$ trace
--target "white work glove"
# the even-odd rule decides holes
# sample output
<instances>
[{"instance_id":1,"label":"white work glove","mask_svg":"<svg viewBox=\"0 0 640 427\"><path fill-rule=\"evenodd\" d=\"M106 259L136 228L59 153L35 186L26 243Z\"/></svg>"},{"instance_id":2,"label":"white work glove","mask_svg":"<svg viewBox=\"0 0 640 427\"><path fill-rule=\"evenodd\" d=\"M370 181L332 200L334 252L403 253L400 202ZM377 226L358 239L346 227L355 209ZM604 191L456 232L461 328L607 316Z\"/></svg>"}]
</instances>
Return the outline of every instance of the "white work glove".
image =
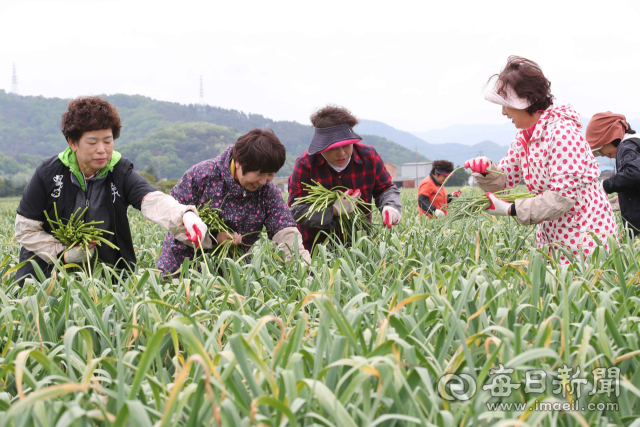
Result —
<instances>
[{"instance_id":1,"label":"white work glove","mask_svg":"<svg viewBox=\"0 0 640 427\"><path fill-rule=\"evenodd\" d=\"M183 222L185 230L185 234L190 241L193 242L195 248L198 248L201 242L204 249L208 249L212 247L212 242L207 232L207 227L198 216L193 211L188 211L183 216Z\"/></svg>"},{"instance_id":2,"label":"white work glove","mask_svg":"<svg viewBox=\"0 0 640 427\"><path fill-rule=\"evenodd\" d=\"M507 202L497 197L491 192L487 192L486 195L490 200L492 204L485 212L491 215L498 216L508 216L511 208L512 203Z\"/></svg>"},{"instance_id":3,"label":"white work glove","mask_svg":"<svg viewBox=\"0 0 640 427\"><path fill-rule=\"evenodd\" d=\"M466 161L463 166L468 169L470 168L474 173L478 173L485 174L489 173L487 170L492 162L488 157L484 156L480 156Z\"/></svg>"},{"instance_id":4,"label":"white work glove","mask_svg":"<svg viewBox=\"0 0 640 427\"><path fill-rule=\"evenodd\" d=\"M609 204L610 202L613 211L620 211L619 201L618 200L618 196L612 197L614 198L609 199Z\"/></svg>"},{"instance_id":5,"label":"white work glove","mask_svg":"<svg viewBox=\"0 0 640 427\"><path fill-rule=\"evenodd\" d=\"M442 210L438 209L437 208L434 212L434 215L436 219L441 218L446 216L446 215Z\"/></svg>"},{"instance_id":6,"label":"white work glove","mask_svg":"<svg viewBox=\"0 0 640 427\"><path fill-rule=\"evenodd\" d=\"M333 205L334 211L339 216L351 214L355 210L356 204L355 199L359 198L361 194L360 189L353 190L349 189L345 194L350 197L344 197L336 199Z\"/></svg>"},{"instance_id":7,"label":"white work glove","mask_svg":"<svg viewBox=\"0 0 640 427\"><path fill-rule=\"evenodd\" d=\"M79 246L75 246L64 253L63 258L64 263L82 263L83 261L87 261L92 258L95 253L95 243L91 243L89 246L89 256L87 256L87 252L84 247Z\"/></svg>"},{"instance_id":8,"label":"white work glove","mask_svg":"<svg viewBox=\"0 0 640 427\"><path fill-rule=\"evenodd\" d=\"M390 206L385 206L382 211L383 225L385 225L389 228L400 223L401 219L401 214L394 207Z\"/></svg>"}]
</instances>

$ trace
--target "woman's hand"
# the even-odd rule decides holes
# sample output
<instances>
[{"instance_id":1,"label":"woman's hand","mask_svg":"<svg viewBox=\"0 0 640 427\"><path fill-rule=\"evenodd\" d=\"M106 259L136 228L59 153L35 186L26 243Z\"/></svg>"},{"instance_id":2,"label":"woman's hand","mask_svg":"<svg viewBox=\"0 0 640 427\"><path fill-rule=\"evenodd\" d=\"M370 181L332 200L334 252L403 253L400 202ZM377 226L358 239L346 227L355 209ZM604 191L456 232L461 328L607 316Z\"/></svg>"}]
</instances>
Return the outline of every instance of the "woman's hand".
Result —
<instances>
[{"instance_id":1,"label":"woman's hand","mask_svg":"<svg viewBox=\"0 0 640 427\"><path fill-rule=\"evenodd\" d=\"M506 202L505 200L497 198L492 192L487 192L486 195L489 199L491 203L490 207L485 211L489 214L495 216L510 216L510 211L512 203Z\"/></svg>"},{"instance_id":2,"label":"woman's hand","mask_svg":"<svg viewBox=\"0 0 640 427\"><path fill-rule=\"evenodd\" d=\"M69 249L64 253L63 258L64 263L79 263L84 261L88 261L95 254L96 248L96 243L92 243L88 245L89 254L88 255L84 247L79 246L75 246Z\"/></svg>"},{"instance_id":3,"label":"woman's hand","mask_svg":"<svg viewBox=\"0 0 640 427\"><path fill-rule=\"evenodd\" d=\"M227 240L233 240L232 244L230 245L236 246L241 244L242 242L242 236L239 234L234 232L232 236L225 232L221 232L217 234L216 239L218 243L219 244L220 244Z\"/></svg>"},{"instance_id":4,"label":"woman's hand","mask_svg":"<svg viewBox=\"0 0 640 427\"><path fill-rule=\"evenodd\" d=\"M489 172L487 170L491 164L491 160L485 156L481 156L466 161L464 164L464 168L470 168L474 173L478 173L485 174Z\"/></svg>"},{"instance_id":5,"label":"woman's hand","mask_svg":"<svg viewBox=\"0 0 640 427\"><path fill-rule=\"evenodd\" d=\"M185 234L190 241L193 242L195 248L198 248L200 244L205 238L207 234L207 227L202 221L197 214L191 211L187 211L183 216L183 222L185 230Z\"/></svg>"},{"instance_id":6,"label":"woman's hand","mask_svg":"<svg viewBox=\"0 0 640 427\"><path fill-rule=\"evenodd\" d=\"M355 209L357 203L356 199L360 197L361 193L359 189L354 190L348 189L345 194L349 197L344 197L336 199L333 205L333 212L334 216L339 216L352 214Z\"/></svg>"}]
</instances>

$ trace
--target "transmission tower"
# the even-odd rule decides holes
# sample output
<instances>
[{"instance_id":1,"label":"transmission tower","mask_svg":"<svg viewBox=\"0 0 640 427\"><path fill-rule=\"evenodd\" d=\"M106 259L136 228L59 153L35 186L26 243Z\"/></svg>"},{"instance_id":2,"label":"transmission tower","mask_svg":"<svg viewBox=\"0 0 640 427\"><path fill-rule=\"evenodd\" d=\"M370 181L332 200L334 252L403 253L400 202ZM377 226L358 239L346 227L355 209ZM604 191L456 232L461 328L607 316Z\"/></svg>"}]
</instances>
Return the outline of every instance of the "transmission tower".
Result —
<instances>
[{"instance_id":1,"label":"transmission tower","mask_svg":"<svg viewBox=\"0 0 640 427\"><path fill-rule=\"evenodd\" d=\"M13 63L13 67L12 84L12 93L17 95L18 93L18 83L16 69L15 63Z\"/></svg>"},{"instance_id":2,"label":"transmission tower","mask_svg":"<svg viewBox=\"0 0 640 427\"><path fill-rule=\"evenodd\" d=\"M203 81L202 74L200 77L200 94L198 108L198 113L201 118L201 119L205 119L206 115L206 110L204 98Z\"/></svg>"}]
</instances>

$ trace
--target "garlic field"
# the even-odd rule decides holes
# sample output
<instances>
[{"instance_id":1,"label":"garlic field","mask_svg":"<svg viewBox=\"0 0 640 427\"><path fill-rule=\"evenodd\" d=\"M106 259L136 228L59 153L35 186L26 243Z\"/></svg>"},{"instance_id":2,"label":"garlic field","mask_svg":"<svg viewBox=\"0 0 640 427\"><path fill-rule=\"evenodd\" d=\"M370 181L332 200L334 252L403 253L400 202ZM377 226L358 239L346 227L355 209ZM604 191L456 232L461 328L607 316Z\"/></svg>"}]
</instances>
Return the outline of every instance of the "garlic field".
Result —
<instances>
[{"instance_id":1,"label":"garlic field","mask_svg":"<svg viewBox=\"0 0 640 427\"><path fill-rule=\"evenodd\" d=\"M586 264L579 259L565 267L535 247L533 227L519 227L512 218L496 219L485 214L458 222L432 221L418 215L416 190L403 190L402 225L373 236L359 236L351 247L319 247L309 268L302 261L285 263L264 236L255 247L250 262L198 260L182 267L180 279L164 280L155 266L164 232L135 211L129 211L139 265L132 276L100 266L90 273L58 270L50 280L28 281L22 289L12 283L19 248L12 236L17 200L0 201L0 425L15 426L377 426L639 426L640 384L640 301L639 297L640 259L636 243L624 237L619 250L610 255L599 247Z\"/></svg>"}]
</instances>

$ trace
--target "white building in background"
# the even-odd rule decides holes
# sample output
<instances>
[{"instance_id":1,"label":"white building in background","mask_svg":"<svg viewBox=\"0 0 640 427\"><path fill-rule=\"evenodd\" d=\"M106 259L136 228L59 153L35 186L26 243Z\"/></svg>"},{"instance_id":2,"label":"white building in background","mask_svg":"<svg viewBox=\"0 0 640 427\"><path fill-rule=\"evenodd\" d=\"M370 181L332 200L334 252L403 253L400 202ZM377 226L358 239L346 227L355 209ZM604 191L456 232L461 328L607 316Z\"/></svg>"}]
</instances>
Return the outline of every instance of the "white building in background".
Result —
<instances>
[{"instance_id":1,"label":"white building in background","mask_svg":"<svg viewBox=\"0 0 640 427\"><path fill-rule=\"evenodd\" d=\"M430 174L432 162L419 162L417 163L406 163L401 165L401 176L406 179L420 177L424 178Z\"/></svg>"},{"instance_id":2,"label":"white building in background","mask_svg":"<svg viewBox=\"0 0 640 427\"><path fill-rule=\"evenodd\" d=\"M418 188L422 180L430 174L432 162L419 162L417 163L406 163L401 165L400 171L400 175L393 179L394 182L401 182L403 183L402 187L407 188Z\"/></svg>"}]
</instances>

